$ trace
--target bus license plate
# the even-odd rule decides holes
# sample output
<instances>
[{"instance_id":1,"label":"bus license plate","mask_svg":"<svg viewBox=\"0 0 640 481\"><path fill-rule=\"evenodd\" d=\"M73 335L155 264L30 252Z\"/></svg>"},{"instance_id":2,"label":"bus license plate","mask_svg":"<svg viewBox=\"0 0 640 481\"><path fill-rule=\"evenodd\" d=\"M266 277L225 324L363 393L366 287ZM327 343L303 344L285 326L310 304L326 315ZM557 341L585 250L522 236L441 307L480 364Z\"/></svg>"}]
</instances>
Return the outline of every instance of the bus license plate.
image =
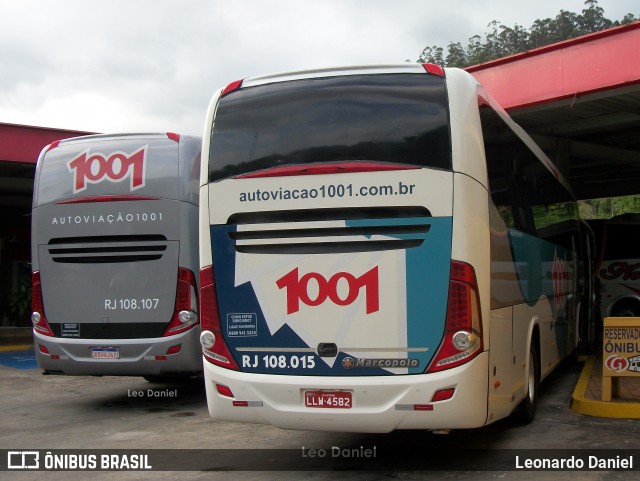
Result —
<instances>
[{"instance_id":1,"label":"bus license plate","mask_svg":"<svg viewBox=\"0 0 640 481\"><path fill-rule=\"evenodd\" d=\"M91 357L94 359L119 359L119 348L91 348Z\"/></svg>"},{"instance_id":2,"label":"bus license plate","mask_svg":"<svg viewBox=\"0 0 640 481\"><path fill-rule=\"evenodd\" d=\"M345 391L306 391L304 396L305 400L305 406L312 408L324 408L347 409L351 409L352 405L352 393Z\"/></svg>"}]
</instances>

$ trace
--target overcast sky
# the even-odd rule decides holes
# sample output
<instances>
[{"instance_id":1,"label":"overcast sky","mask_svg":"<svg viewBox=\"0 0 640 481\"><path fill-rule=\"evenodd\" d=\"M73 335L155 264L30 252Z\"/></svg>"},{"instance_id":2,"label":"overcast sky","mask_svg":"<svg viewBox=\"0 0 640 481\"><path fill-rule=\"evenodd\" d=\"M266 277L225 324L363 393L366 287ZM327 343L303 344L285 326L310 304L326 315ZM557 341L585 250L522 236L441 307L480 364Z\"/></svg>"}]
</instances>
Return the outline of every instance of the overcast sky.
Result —
<instances>
[{"instance_id":1,"label":"overcast sky","mask_svg":"<svg viewBox=\"0 0 640 481\"><path fill-rule=\"evenodd\" d=\"M585 5L582 0L324 0L0 0L0 122L98 132L172 131L201 136L206 108L213 91L237 79L274 72L330 66L416 61L425 46L446 46L453 41L467 45L469 37L487 32L487 24L494 19L507 26L518 24L528 29L536 18L555 17L561 9L580 14ZM640 17L639 0L599 0L607 18L620 21L627 12Z\"/></svg>"}]
</instances>

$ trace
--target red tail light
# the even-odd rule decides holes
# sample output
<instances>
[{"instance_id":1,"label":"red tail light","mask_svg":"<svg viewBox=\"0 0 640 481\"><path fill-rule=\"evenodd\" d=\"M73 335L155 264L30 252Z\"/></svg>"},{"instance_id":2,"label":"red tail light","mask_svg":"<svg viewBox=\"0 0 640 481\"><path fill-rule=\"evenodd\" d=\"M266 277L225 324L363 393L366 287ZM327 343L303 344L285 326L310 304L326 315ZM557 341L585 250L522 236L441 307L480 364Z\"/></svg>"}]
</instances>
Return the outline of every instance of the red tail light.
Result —
<instances>
[{"instance_id":1,"label":"red tail light","mask_svg":"<svg viewBox=\"0 0 640 481\"><path fill-rule=\"evenodd\" d=\"M221 93L220 97L223 97L237 90L241 87L243 80L241 79L242 80L237 80L232 82L225 87Z\"/></svg>"},{"instance_id":2,"label":"red tail light","mask_svg":"<svg viewBox=\"0 0 640 481\"><path fill-rule=\"evenodd\" d=\"M176 290L176 297L174 313L170 323L162 336L168 336L175 335L188 330L198 324L199 308L199 304L195 274L191 270L184 268L178 268L178 278Z\"/></svg>"},{"instance_id":3,"label":"red tail light","mask_svg":"<svg viewBox=\"0 0 640 481\"><path fill-rule=\"evenodd\" d=\"M434 75L440 76L441 77L445 77L445 73L443 68L440 66L436 64L430 63L426 63L422 64L427 73Z\"/></svg>"},{"instance_id":4,"label":"red tail light","mask_svg":"<svg viewBox=\"0 0 640 481\"><path fill-rule=\"evenodd\" d=\"M455 392L455 388L446 388L448 389L437 390L439 391L435 392L432 398L431 402L438 402L450 399L452 398Z\"/></svg>"},{"instance_id":5,"label":"red tail light","mask_svg":"<svg viewBox=\"0 0 640 481\"><path fill-rule=\"evenodd\" d=\"M220 322L218 305L213 266L209 266L202 269L200 273L202 307L201 326L202 330L201 341L203 345L203 352L205 359L215 365L234 370L239 370L239 367L235 361L224 340Z\"/></svg>"},{"instance_id":6,"label":"red tail light","mask_svg":"<svg viewBox=\"0 0 640 481\"><path fill-rule=\"evenodd\" d=\"M232 392L231 390L228 386L219 384L216 383L216 388L219 394L224 395L222 396L233 398L235 397Z\"/></svg>"},{"instance_id":7,"label":"red tail light","mask_svg":"<svg viewBox=\"0 0 640 481\"><path fill-rule=\"evenodd\" d=\"M58 147L61 141L62 140L56 140L47 146L46 149L47 152L52 150Z\"/></svg>"},{"instance_id":8,"label":"red tail light","mask_svg":"<svg viewBox=\"0 0 640 481\"><path fill-rule=\"evenodd\" d=\"M34 330L39 333L48 336L52 336L54 335L48 323L44 310L40 276L39 270L32 273L32 321Z\"/></svg>"},{"instance_id":9,"label":"red tail light","mask_svg":"<svg viewBox=\"0 0 640 481\"><path fill-rule=\"evenodd\" d=\"M449 288L448 302L444 336L439 348L427 371L434 372L452 368L466 363L483 351L482 334L482 324L477 281L474 269L471 265L457 261L452 261Z\"/></svg>"}]
</instances>

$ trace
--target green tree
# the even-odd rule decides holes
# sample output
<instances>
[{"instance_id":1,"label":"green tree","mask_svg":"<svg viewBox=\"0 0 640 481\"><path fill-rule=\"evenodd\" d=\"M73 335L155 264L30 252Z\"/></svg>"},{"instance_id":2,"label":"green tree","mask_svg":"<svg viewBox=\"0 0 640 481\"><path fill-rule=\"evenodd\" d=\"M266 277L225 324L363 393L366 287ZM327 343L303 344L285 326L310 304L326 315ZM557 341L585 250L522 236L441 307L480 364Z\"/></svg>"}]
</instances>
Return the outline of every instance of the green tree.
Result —
<instances>
[{"instance_id":1,"label":"green tree","mask_svg":"<svg viewBox=\"0 0 640 481\"><path fill-rule=\"evenodd\" d=\"M582 15L577 17L577 22L581 29L583 34L591 33L609 28L613 25L612 21L604 17L604 9L598 6L597 0L587 0L584 4L588 7L582 10Z\"/></svg>"},{"instance_id":2,"label":"green tree","mask_svg":"<svg viewBox=\"0 0 640 481\"><path fill-rule=\"evenodd\" d=\"M499 36L503 51L505 55L510 55L524 51L529 48L529 40L530 34L525 28L516 24L513 28L502 26L500 28L501 30Z\"/></svg>"},{"instance_id":3,"label":"green tree","mask_svg":"<svg viewBox=\"0 0 640 481\"><path fill-rule=\"evenodd\" d=\"M445 60L446 66L459 67L464 67L467 63L467 55L464 48L460 42L455 43L450 43L447 48L447 55Z\"/></svg>"},{"instance_id":4,"label":"green tree","mask_svg":"<svg viewBox=\"0 0 640 481\"><path fill-rule=\"evenodd\" d=\"M484 48L484 46L482 43L482 39L479 35L475 35L469 39L469 44L467 48L467 65L473 65L485 62L491 60L490 54L488 50Z\"/></svg>"},{"instance_id":5,"label":"green tree","mask_svg":"<svg viewBox=\"0 0 640 481\"><path fill-rule=\"evenodd\" d=\"M551 34L554 21L550 17L545 19L539 19L535 20L530 29L529 34L529 48L535 48L540 47L552 43Z\"/></svg>"},{"instance_id":6,"label":"green tree","mask_svg":"<svg viewBox=\"0 0 640 481\"><path fill-rule=\"evenodd\" d=\"M577 37L583 34L578 23L579 16L575 13L561 10L555 19L555 23L552 24L552 33L551 38L553 42L557 42Z\"/></svg>"},{"instance_id":7,"label":"green tree","mask_svg":"<svg viewBox=\"0 0 640 481\"><path fill-rule=\"evenodd\" d=\"M580 213L581 217L585 219L607 219L617 215L628 214L640 214L640 195L630 195L619 197L584 200L579 201Z\"/></svg>"},{"instance_id":8,"label":"green tree","mask_svg":"<svg viewBox=\"0 0 640 481\"><path fill-rule=\"evenodd\" d=\"M420 63L434 63L440 65L446 65L443 58L443 47L433 46L431 47L425 47L422 52L418 61Z\"/></svg>"},{"instance_id":9,"label":"green tree","mask_svg":"<svg viewBox=\"0 0 640 481\"><path fill-rule=\"evenodd\" d=\"M466 48L459 42L451 42L446 48L435 46L425 47L417 61L435 63L443 66L464 67L481 63L572 38L606 29L615 26L623 25L638 20L634 14L629 13L620 21L612 21L604 16L604 9L599 6L597 0L586 0L581 14L562 10L553 18L539 19L535 20L529 29L516 24L512 27L506 26L495 20L487 25L488 30L483 37L479 35L475 35L469 38ZM444 53L446 49L446 58Z\"/></svg>"}]
</instances>

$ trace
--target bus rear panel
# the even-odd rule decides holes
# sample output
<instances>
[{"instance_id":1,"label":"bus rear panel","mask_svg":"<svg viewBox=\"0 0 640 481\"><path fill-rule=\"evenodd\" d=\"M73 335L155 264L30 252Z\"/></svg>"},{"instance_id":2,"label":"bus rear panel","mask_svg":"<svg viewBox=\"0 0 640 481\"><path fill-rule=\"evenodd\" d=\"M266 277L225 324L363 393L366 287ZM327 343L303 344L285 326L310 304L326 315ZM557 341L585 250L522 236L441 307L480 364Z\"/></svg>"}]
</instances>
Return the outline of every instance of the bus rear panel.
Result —
<instances>
[{"instance_id":1,"label":"bus rear panel","mask_svg":"<svg viewBox=\"0 0 640 481\"><path fill-rule=\"evenodd\" d=\"M473 269L465 263L452 261L453 183L446 84L441 76L392 70L376 75L364 73L268 82L229 93L219 101L212 134L207 189L209 235L200 241L211 246L211 267L202 259L202 298L216 296L223 350L214 347L204 350L210 411L215 418L269 423L285 428L357 431L385 431L422 426L425 413L438 403L451 406L441 426L482 425L486 419L486 403L459 416L447 390L457 386L457 398L486 390L486 361L478 335L481 330L473 288ZM441 347L445 329L451 336L466 329L474 344L461 355ZM460 292L460 303L448 308L449 289ZM461 364L460 359L478 357L478 362ZM452 273L465 282L451 281Z\"/></svg>"},{"instance_id":2,"label":"bus rear panel","mask_svg":"<svg viewBox=\"0 0 640 481\"><path fill-rule=\"evenodd\" d=\"M199 176L199 139L169 134L101 135L72 139L53 144L43 151L38 163L34 193L33 224L33 318L37 360L44 372L76 375L132 375L153 376L191 374L201 371L198 337L199 313L197 283L197 184Z\"/></svg>"},{"instance_id":3,"label":"bus rear panel","mask_svg":"<svg viewBox=\"0 0 640 481\"><path fill-rule=\"evenodd\" d=\"M506 232L495 233L479 113L479 85L467 73L426 65L400 65L314 71L253 78L234 83L214 96L210 105L201 172L200 253L204 368L209 412L215 419L272 424L281 428L384 433L395 429L450 429L479 427L507 415L526 397L529 372L538 374L527 351L535 340L534 319L551 322L555 282L540 283L556 274L554 258L566 253L549 245L539 257L527 255L539 246L538 236ZM492 238L499 236L506 275L500 282L508 284L509 299L492 290ZM547 338L548 325L535 349L544 363L543 375L557 362L556 341ZM516 322L516 310L530 316L526 322ZM496 328L489 323L495 306ZM538 286L536 299L526 296ZM527 269L530 262L539 263L535 270Z\"/></svg>"}]
</instances>

